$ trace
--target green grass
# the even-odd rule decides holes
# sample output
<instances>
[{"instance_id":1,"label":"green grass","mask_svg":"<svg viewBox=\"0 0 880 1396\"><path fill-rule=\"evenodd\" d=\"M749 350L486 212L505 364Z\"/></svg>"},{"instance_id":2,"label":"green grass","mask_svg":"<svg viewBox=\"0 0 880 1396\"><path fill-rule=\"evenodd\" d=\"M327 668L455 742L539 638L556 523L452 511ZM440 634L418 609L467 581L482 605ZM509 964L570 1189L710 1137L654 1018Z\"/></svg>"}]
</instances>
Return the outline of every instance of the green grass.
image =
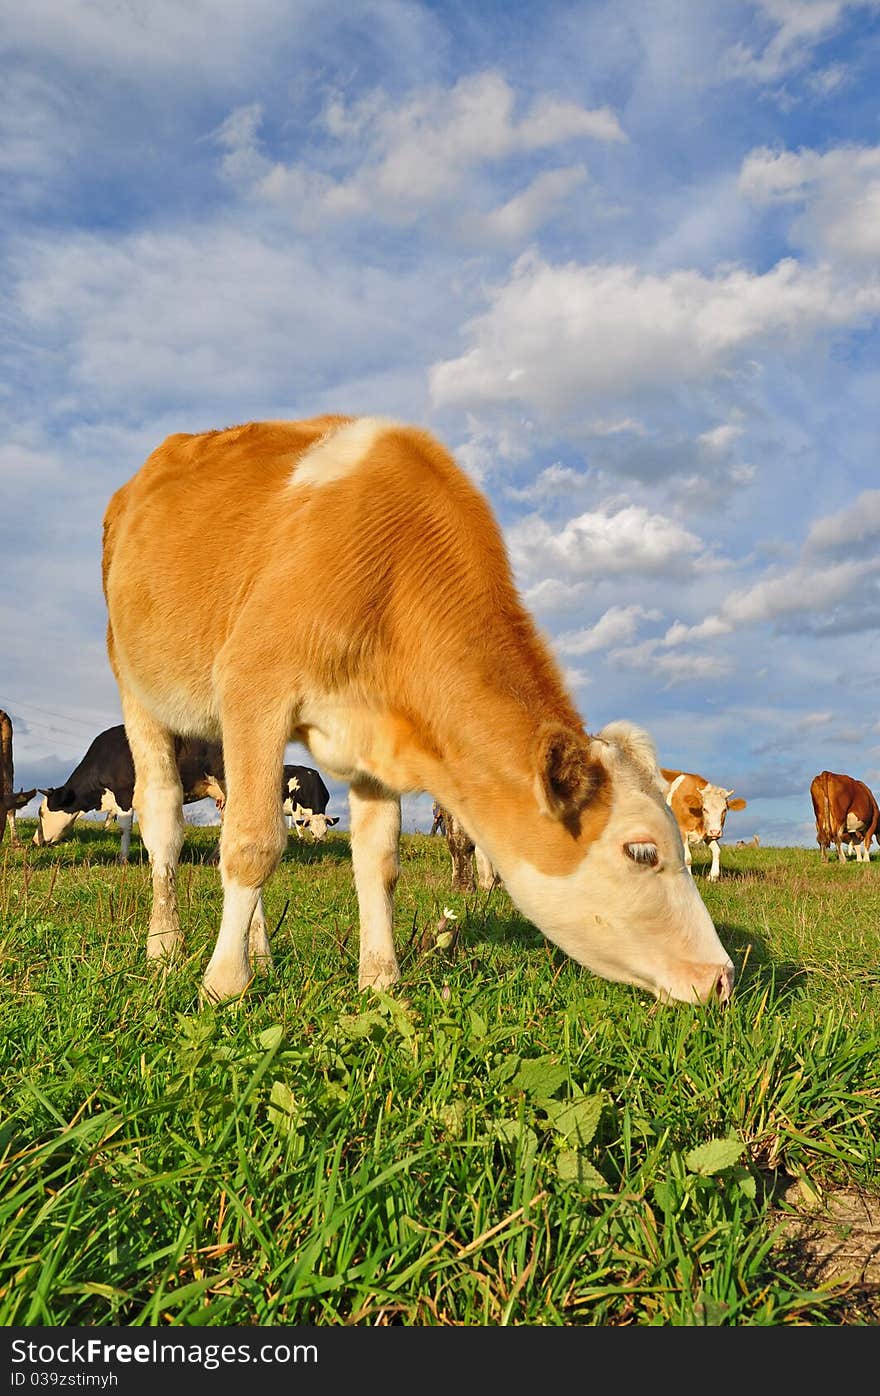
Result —
<instances>
[{"instance_id":1,"label":"green grass","mask_svg":"<svg viewBox=\"0 0 880 1396\"><path fill-rule=\"evenodd\" d=\"M694 1325L823 1325L868 1322L847 1284L809 1282L781 1237L780 1188L795 1178L816 1195L838 1187L880 1193L880 970L880 867L824 865L812 849L723 849L721 882L706 881L707 860L694 859L696 880L739 972L730 1007L658 1006L643 992L596 978L564 957L514 910L505 892L453 894L444 840L404 835L395 924L403 977L392 993L357 993L357 911L346 834L332 834L322 846L293 840L264 897L276 954L274 975L252 985L240 1004L199 1011L197 987L220 921L219 873L208 862L217 830L189 829L178 882L188 955L167 973L148 968L144 955L150 879L136 832L129 867L115 865L118 835L85 825L57 849L0 848L0 1325ZM452 948L439 950L431 934L445 905L457 910L460 932Z\"/></svg>"}]
</instances>

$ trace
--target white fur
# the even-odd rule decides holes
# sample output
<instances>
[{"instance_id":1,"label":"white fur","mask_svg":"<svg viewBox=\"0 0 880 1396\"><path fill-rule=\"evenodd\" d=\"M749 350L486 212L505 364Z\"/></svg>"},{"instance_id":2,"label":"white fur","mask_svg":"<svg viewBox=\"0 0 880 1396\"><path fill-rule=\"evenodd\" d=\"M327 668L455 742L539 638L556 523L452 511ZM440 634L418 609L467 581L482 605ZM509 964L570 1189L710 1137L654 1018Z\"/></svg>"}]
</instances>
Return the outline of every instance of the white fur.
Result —
<instances>
[{"instance_id":1,"label":"white fur","mask_svg":"<svg viewBox=\"0 0 880 1396\"><path fill-rule=\"evenodd\" d=\"M290 487L320 486L345 478L359 467L378 437L397 424L393 420L379 417L363 417L331 431L303 453L296 463L290 478Z\"/></svg>"}]
</instances>

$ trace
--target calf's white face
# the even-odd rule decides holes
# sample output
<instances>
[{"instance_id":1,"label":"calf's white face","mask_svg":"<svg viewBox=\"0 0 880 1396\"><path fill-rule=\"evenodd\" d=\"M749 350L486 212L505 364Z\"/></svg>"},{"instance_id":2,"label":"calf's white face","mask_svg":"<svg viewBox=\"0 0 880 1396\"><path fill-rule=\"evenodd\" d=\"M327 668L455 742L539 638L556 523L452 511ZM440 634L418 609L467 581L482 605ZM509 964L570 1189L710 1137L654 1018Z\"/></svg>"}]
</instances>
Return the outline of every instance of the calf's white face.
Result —
<instances>
[{"instance_id":1,"label":"calf's white face","mask_svg":"<svg viewBox=\"0 0 880 1396\"><path fill-rule=\"evenodd\" d=\"M560 877L543 874L526 860L496 863L513 899L542 931L572 958L609 980L634 984L653 993L660 1000L727 1002L733 988L734 968L685 863L683 844L677 823L665 801L665 785L657 770L650 738L627 723L613 723L604 729L591 745L609 774L612 792L610 814L601 835L585 846L583 857L570 874Z\"/></svg>"},{"instance_id":2,"label":"calf's white face","mask_svg":"<svg viewBox=\"0 0 880 1396\"><path fill-rule=\"evenodd\" d=\"M702 804L705 835L707 839L718 839L722 837L728 806L729 797L733 794L733 790L728 790L716 785L707 784L700 789L700 796Z\"/></svg>"},{"instance_id":3,"label":"calf's white face","mask_svg":"<svg viewBox=\"0 0 880 1396\"><path fill-rule=\"evenodd\" d=\"M316 841L320 841L326 836L328 829L338 822L338 817L328 817L324 814L314 812L297 804L292 812L297 824L308 829Z\"/></svg>"},{"instance_id":4,"label":"calf's white face","mask_svg":"<svg viewBox=\"0 0 880 1396\"><path fill-rule=\"evenodd\" d=\"M56 844L69 832L81 811L70 812L63 810L50 810L45 794L38 811L37 822L37 827L33 837L33 843L38 846L51 845Z\"/></svg>"}]
</instances>

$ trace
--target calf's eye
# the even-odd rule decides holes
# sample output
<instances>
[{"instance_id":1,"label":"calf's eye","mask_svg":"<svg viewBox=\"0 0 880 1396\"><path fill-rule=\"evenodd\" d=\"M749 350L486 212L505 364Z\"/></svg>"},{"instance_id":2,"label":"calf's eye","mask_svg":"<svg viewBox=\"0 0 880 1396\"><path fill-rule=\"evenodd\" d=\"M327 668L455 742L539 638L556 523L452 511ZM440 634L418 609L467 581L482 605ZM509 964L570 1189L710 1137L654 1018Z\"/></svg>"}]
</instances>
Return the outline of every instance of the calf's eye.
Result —
<instances>
[{"instance_id":1,"label":"calf's eye","mask_svg":"<svg viewBox=\"0 0 880 1396\"><path fill-rule=\"evenodd\" d=\"M626 856L639 865L656 866L659 861L659 852L656 844L649 841L630 841L623 845Z\"/></svg>"}]
</instances>

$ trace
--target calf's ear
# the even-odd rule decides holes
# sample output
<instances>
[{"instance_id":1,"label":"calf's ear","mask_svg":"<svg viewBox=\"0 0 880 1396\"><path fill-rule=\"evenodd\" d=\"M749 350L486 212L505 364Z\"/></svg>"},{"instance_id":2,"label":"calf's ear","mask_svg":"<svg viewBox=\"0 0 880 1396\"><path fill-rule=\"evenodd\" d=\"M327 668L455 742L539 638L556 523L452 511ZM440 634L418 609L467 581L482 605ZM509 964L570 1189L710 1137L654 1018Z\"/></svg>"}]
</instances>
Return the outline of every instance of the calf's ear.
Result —
<instances>
[{"instance_id":1,"label":"calf's ear","mask_svg":"<svg viewBox=\"0 0 880 1396\"><path fill-rule=\"evenodd\" d=\"M606 779L604 767L592 757L589 737L566 727L548 725L541 730L538 737L536 791L539 806L544 814L562 820L576 816L594 797Z\"/></svg>"},{"instance_id":2,"label":"calf's ear","mask_svg":"<svg viewBox=\"0 0 880 1396\"><path fill-rule=\"evenodd\" d=\"M326 819L326 823L331 826L336 824L339 822L340 816L332 817Z\"/></svg>"}]
</instances>

